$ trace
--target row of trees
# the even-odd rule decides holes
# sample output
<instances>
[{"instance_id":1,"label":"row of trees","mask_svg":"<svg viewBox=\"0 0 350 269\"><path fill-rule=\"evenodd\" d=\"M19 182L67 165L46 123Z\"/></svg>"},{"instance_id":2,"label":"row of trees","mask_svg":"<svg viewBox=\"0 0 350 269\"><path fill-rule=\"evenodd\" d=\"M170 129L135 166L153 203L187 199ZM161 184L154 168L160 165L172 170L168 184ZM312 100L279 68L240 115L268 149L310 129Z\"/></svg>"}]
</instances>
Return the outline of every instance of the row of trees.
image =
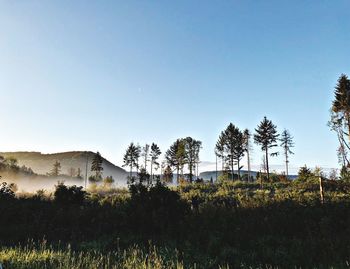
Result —
<instances>
[{"instance_id":1,"label":"row of trees","mask_svg":"<svg viewBox=\"0 0 350 269\"><path fill-rule=\"evenodd\" d=\"M231 123L230 123L224 131L222 131L215 146L216 162L217 163L218 158L221 159L222 166L222 170L229 166L233 180L234 172L234 166L237 165L238 179L241 179L240 169L244 166L241 166L241 161L244 156L247 156L248 174L248 181L252 180L251 179L250 155L251 147L251 132L247 129L241 131L238 127ZM270 152L271 149L277 146L279 141L285 155L286 171L286 175L288 179L288 170L289 156L294 153L290 150L294 145L293 138L288 130L284 130L280 136L277 131L277 126L265 117L264 118L255 130L254 138L254 142L261 147L261 149L264 153L264 162L266 167L267 177L268 181L270 179L269 164L269 156L275 156L279 154L278 152Z\"/></svg>"},{"instance_id":2,"label":"row of trees","mask_svg":"<svg viewBox=\"0 0 350 269\"><path fill-rule=\"evenodd\" d=\"M147 167L150 162L150 177L152 181L154 178L153 169L158 170L160 165L158 160L162 152L157 144L153 143L151 145L147 144L143 147L131 143L128 147L124 155L123 162L124 160L124 167L127 166L130 168L130 178L132 178L133 169L136 168L138 173L141 168L147 174ZM141 164L140 158L143 159Z\"/></svg>"},{"instance_id":3,"label":"row of trees","mask_svg":"<svg viewBox=\"0 0 350 269\"><path fill-rule=\"evenodd\" d=\"M237 164L238 179L241 180L241 162L243 157L247 155L248 169L248 181L252 181L250 162L251 140L252 133L247 129L242 131L231 122L227 127L220 135L215 147L216 163L216 178L218 171L218 159L221 159L222 167L222 171L229 169L233 180L234 176L234 168ZM179 177L184 178L184 168L186 167L188 172L187 176L190 183L192 183L196 174L198 180L198 168L200 161L199 154L202 147L202 142L191 137L181 138L176 140L165 153L165 160L162 166L165 178L166 177L168 181L170 176L175 172L179 183ZM253 137L255 143L259 145L264 153L264 162L266 167L267 179L270 180L269 163L269 156L276 156L279 152L270 152L274 147L278 146L278 141L283 149L283 153L285 157L286 171L286 175L288 179L288 170L289 156L294 153L290 150L294 145L293 138L288 130L284 130L280 136L277 132L277 126L265 117L257 127ZM158 161L161 154L159 147L154 142L150 147L147 143L144 147L131 143L128 147L124 155L124 166L130 167L130 178L132 178L133 170L135 167L137 172L147 173L147 168L149 161L151 165L151 181L154 179L153 174L153 166L157 170L160 165Z\"/></svg>"},{"instance_id":4,"label":"row of trees","mask_svg":"<svg viewBox=\"0 0 350 269\"><path fill-rule=\"evenodd\" d=\"M187 137L185 138L177 139L165 153L165 160L162 164L158 161L162 152L157 144L153 143L151 145L147 144L143 147L131 143L128 147L123 157L124 165L130 168L130 178L132 178L133 170L136 167L136 171L142 173L140 174L148 173L147 167L150 162L150 178L152 183L154 179L153 169L158 170L160 166L162 169L161 173L165 181L172 182L173 172L176 171L177 180L178 182L180 176L184 179L184 169L186 165L189 171L188 176L189 181L193 183L194 175L198 175L199 153L202 146L202 142L191 137ZM142 159L142 162L139 160Z\"/></svg>"}]
</instances>

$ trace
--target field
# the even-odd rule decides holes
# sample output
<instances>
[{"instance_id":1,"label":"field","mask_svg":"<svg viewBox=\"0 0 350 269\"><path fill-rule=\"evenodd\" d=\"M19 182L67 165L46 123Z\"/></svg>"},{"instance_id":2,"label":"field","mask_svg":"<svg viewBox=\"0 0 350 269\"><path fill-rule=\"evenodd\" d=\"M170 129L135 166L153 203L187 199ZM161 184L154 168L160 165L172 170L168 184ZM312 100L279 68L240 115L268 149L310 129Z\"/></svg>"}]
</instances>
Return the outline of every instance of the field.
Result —
<instances>
[{"instance_id":1,"label":"field","mask_svg":"<svg viewBox=\"0 0 350 269\"><path fill-rule=\"evenodd\" d=\"M12 194L8 185L2 186L0 209L2 216L0 220L0 260L6 268L347 268L350 255L350 184L343 181L324 180L324 202L321 202L317 177L311 177L306 180L286 181L263 184L224 180L214 184L205 183L183 184L171 189L159 183L149 187L136 184L127 189L115 189L108 187L93 189L88 194L78 187L57 186L55 194L40 192L32 195Z\"/></svg>"}]
</instances>

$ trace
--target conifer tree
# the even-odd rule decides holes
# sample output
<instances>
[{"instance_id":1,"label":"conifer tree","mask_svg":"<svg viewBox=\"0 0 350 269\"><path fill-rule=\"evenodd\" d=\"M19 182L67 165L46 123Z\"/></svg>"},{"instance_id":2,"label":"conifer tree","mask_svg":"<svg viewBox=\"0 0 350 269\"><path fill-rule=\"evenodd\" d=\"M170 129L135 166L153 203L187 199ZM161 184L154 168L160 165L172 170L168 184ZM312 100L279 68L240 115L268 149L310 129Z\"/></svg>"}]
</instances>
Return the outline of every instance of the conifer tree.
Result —
<instances>
[{"instance_id":1,"label":"conifer tree","mask_svg":"<svg viewBox=\"0 0 350 269\"><path fill-rule=\"evenodd\" d=\"M248 176L248 182L251 181L251 169L250 160L251 144L250 140L251 136L251 134L249 130L247 129L246 128L243 132L245 147L245 149L247 154L247 158Z\"/></svg>"},{"instance_id":2,"label":"conifer tree","mask_svg":"<svg viewBox=\"0 0 350 269\"><path fill-rule=\"evenodd\" d=\"M103 169L102 165L103 163L103 159L100 153L98 151L94 156L92 160L91 171L94 172L95 172L95 180L98 181L100 179L102 179L102 173Z\"/></svg>"},{"instance_id":3,"label":"conifer tree","mask_svg":"<svg viewBox=\"0 0 350 269\"><path fill-rule=\"evenodd\" d=\"M270 180L269 169L269 161L268 163L269 149L270 149L277 146L277 140L279 135L277 132L277 127L269 120L265 116L261 123L258 126L256 130L255 128L254 141L255 143L261 146L261 150L264 151L265 155L266 165L267 175L267 179ZM279 153L275 152L270 154L271 156L275 156Z\"/></svg>"},{"instance_id":4,"label":"conifer tree","mask_svg":"<svg viewBox=\"0 0 350 269\"><path fill-rule=\"evenodd\" d=\"M56 160L51 171L50 175L55 176L59 176L61 170L61 166L60 162Z\"/></svg>"},{"instance_id":5,"label":"conifer tree","mask_svg":"<svg viewBox=\"0 0 350 269\"><path fill-rule=\"evenodd\" d=\"M130 180L132 177L133 168L138 166L138 160L140 152L139 148L133 143L131 143L128 147L124 155L124 156L123 160L124 164L123 166L127 166L130 167Z\"/></svg>"},{"instance_id":6,"label":"conifer tree","mask_svg":"<svg viewBox=\"0 0 350 269\"><path fill-rule=\"evenodd\" d=\"M154 143L152 143L151 148L150 154L151 160L151 179L153 182L153 168L155 165L157 170L159 166L159 165L158 161L157 161L160 155L161 155L161 151L158 145Z\"/></svg>"},{"instance_id":7,"label":"conifer tree","mask_svg":"<svg viewBox=\"0 0 350 269\"><path fill-rule=\"evenodd\" d=\"M294 154L291 150L294 146L293 138L288 130L285 129L282 133L281 136L280 140L281 144L280 145L283 149L284 156L285 156L286 174L287 179L288 179L289 173L288 168L289 160L289 156L290 154Z\"/></svg>"},{"instance_id":8,"label":"conifer tree","mask_svg":"<svg viewBox=\"0 0 350 269\"><path fill-rule=\"evenodd\" d=\"M234 166L236 163L238 167L237 172L238 170L238 178L240 181L240 171L241 167L240 165L240 161L243 157L245 152L245 146L243 133L239 130L240 129L231 123L230 123L224 132L225 149L231 170L232 176L232 180L234 177Z\"/></svg>"}]
</instances>

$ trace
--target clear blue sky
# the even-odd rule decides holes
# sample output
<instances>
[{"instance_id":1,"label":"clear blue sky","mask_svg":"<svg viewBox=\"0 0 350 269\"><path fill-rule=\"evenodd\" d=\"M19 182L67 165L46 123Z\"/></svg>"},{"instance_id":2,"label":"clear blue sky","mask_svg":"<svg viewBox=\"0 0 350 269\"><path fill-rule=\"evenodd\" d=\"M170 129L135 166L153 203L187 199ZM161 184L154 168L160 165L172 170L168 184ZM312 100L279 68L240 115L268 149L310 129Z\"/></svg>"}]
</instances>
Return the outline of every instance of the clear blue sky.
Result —
<instances>
[{"instance_id":1,"label":"clear blue sky","mask_svg":"<svg viewBox=\"0 0 350 269\"><path fill-rule=\"evenodd\" d=\"M242 128L254 128L265 115L277 125L281 132L285 127L295 136L296 149L290 164L297 166L305 164L338 167L336 154L337 140L327 126L334 85L340 73L350 74L350 1L342 1L128 1L10 1L0 1L0 97L1 113L0 150L32 150L46 152L74 150L99 150L103 155L119 165L128 142L157 142L164 152L177 137L192 136L203 141L202 161L214 161L213 147L220 132L231 122ZM261 151L255 146L253 163L260 164ZM272 158L272 164L282 164L282 158Z\"/></svg>"}]
</instances>

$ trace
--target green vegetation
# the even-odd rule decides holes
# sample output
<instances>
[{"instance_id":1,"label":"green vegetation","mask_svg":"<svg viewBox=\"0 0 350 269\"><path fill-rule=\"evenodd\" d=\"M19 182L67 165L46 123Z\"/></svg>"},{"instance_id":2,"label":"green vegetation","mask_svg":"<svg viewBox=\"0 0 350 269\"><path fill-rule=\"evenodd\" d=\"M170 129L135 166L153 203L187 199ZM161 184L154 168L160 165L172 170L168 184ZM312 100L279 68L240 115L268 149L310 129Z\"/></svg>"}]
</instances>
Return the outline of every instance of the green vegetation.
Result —
<instances>
[{"instance_id":1,"label":"green vegetation","mask_svg":"<svg viewBox=\"0 0 350 269\"><path fill-rule=\"evenodd\" d=\"M130 185L129 190L111 189L108 193L99 188L87 193L78 187L67 187L59 183L53 196L46 196L41 192L31 196L15 196L8 185L4 185L0 194L0 238L2 247L0 258L15 268L79 268L183 268L217 268L228 265L232 268L316 268L345 268L350 255L348 240L350 236L350 183L323 179L324 203L320 202L319 178L316 172L303 167L300 173L303 177L295 181L264 182L262 189L260 183L226 180L222 180L214 184L205 183L183 184L170 189L159 182L150 186L137 184ZM45 248L28 243L28 239L34 242L46 241ZM157 261L158 265L148 264ZM69 248L63 247L69 244ZM155 258L149 259L149 255Z\"/></svg>"}]
</instances>

